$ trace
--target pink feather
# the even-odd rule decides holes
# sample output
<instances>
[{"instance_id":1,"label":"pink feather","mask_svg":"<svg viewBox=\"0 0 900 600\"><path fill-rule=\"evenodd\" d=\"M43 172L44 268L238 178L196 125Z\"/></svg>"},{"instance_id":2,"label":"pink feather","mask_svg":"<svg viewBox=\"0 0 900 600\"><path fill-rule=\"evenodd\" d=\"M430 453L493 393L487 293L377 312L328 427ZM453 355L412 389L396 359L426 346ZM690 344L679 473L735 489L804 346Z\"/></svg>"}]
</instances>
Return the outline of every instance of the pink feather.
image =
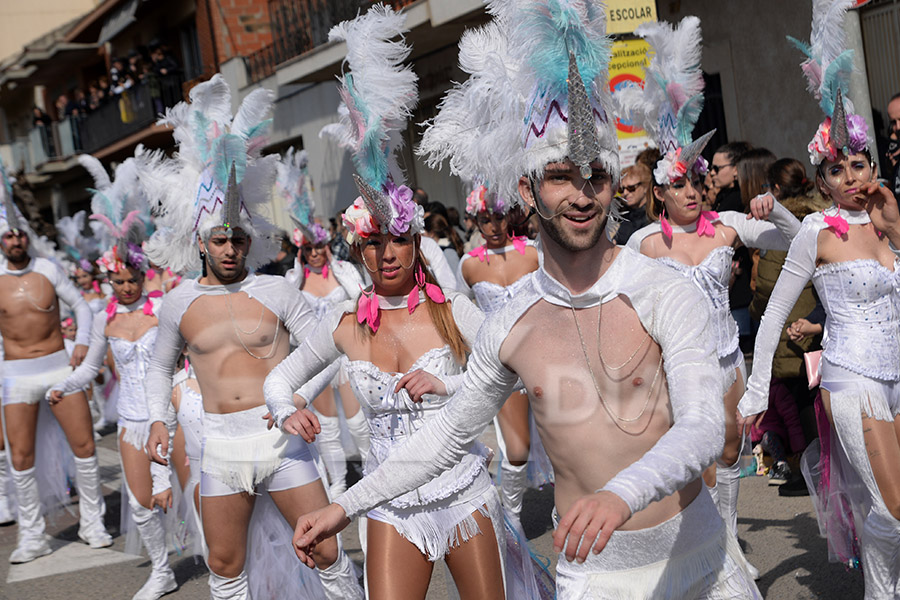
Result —
<instances>
[{"instance_id":1,"label":"pink feather","mask_svg":"<svg viewBox=\"0 0 900 600\"><path fill-rule=\"evenodd\" d=\"M670 82L666 87L666 93L672 101L674 111L677 115L678 110L687 102L688 98L681 84L674 82Z\"/></svg>"},{"instance_id":2,"label":"pink feather","mask_svg":"<svg viewBox=\"0 0 900 600\"><path fill-rule=\"evenodd\" d=\"M360 111L356 107L354 102L348 91L342 87L339 91L340 95L348 111L348 116L354 128L354 151L359 151L367 129L365 119Z\"/></svg>"},{"instance_id":3,"label":"pink feather","mask_svg":"<svg viewBox=\"0 0 900 600\"><path fill-rule=\"evenodd\" d=\"M808 81L808 91L814 94L816 98L822 97L820 92L823 76L821 66L816 61L809 59L801 64L801 69Z\"/></svg>"},{"instance_id":4,"label":"pink feather","mask_svg":"<svg viewBox=\"0 0 900 600\"><path fill-rule=\"evenodd\" d=\"M119 228L118 237L122 238L126 237L128 232L131 227L140 216L140 211L134 210L129 212L123 220Z\"/></svg>"},{"instance_id":5,"label":"pink feather","mask_svg":"<svg viewBox=\"0 0 900 600\"><path fill-rule=\"evenodd\" d=\"M117 235L116 233L117 229L110 219L104 215L95 213L90 215L89 218L100 222L104 224L110 231L113 236Z\"/></svg>"}]
</instances>

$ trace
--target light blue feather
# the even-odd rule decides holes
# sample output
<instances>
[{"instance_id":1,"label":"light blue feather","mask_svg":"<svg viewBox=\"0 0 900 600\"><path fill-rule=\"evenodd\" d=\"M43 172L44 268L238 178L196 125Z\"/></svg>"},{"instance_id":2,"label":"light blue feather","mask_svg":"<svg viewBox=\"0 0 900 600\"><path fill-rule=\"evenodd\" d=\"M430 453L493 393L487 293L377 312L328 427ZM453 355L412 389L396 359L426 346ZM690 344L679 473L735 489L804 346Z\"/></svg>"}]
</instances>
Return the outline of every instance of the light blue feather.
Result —
<instances>
[{"instance_id":1,"label":"light blue feather","mask_svg":"<svg viewBox=\"0 0 900 600\"><path fill-rule=\"evenodd\" d=\"M247 158L244 140L238 135L228 133L220 136L214 141L211 162L213 177L220 188L226 190L232 165L234 165L237 184L242 181L247 162Z\"/></svg>"},{"instance_id":2,"label":"light blue feather","mask_svg":"<svg viewBox=\"0 0 900 600\"><path fill-rule=\"evenodd\" d=\"M813 59L812 54L811 46L807 43L791 36L786 36L789 43L796 47L798 49L806 56Z\"/></svg>"},{"instance_id":3,"label":"light blue feather","mask_svg":"<svg viewBox=\"0 0 900 600\"><path fill-rule=\"evenodd\" d=\"M850 79L853 69L853 61L854 51L849 49L844 51L833 60L828 66L823 75L823 82L821 87L822 95L820 102L820 106L826 115L832 115L834 108L834 101L839 87L845 97L848 95L849 89Z\"/></svg>"},{"instance_id":4,"label":"light blue feather","mask_svg":"<svg viewBox=\"0 0 900 600\"><path fill-rule=\"evenodd\" d=\"M252 127L247 133L247 138L248 142L259 136L267 135L269 127L270 127L273 121L271 118L263 121Z\"/></svg>"},{"instance_id":5,"label":"light blue feather","mask_svg":"<svg viewBox=\"0 0 900 600\"><path fill-rule=\"evenodd\" d=\"M568 58L570 52L575 54L581 76L588 88L601 71L602 66L608 64L610 56L610 46L608 38L589 31L587 25L599 18L604 18L600 6L589 2L582 5L587 12L585 20L574 7L561 0L549 0L545 7L536 7L523 10L523 31L536 38L538 51L528 57L537 79L553 97L567 94Z\"/></svg>"},{"instance_id":6,"label":"light blue feather","mask_svg":"<svg viewBox=\"0 0 900 600\"><path fill-rule=\"evenodd\" d=\"M7 173L5 165L1 159L0 162L0 177L2 177L2 182L4 186L9 197L12 197L13 193L13 189L11 180Z\"/></svg>"},{"instance_id":7,"label":"light blue feather","mask_svg":"<svg viewBox=\"0 0 900 600\"><path fill-rule=\"evenodd\" d=\"M87 188L87 191L91 193L93 197L91 209L93 213L105 215L114 225L118 226L123 218L121 207L117 207L103 192L92 188ZM99 201L97 206L93 205L98 199Z\"/></svg>"},{"instance_id":8,"label":"light blue feather","mask_svg":"<svg viewBox=\"0 0 900 600\"><path fill-rule=\"evenodd\" d=\"M210 162L211 156L209 140L210 130L210 120L200 111L193 112L194 122L194 137L198 142L199 153L202 161L206 163Z\"/></svg>"},{"instance_id":9,"label":"light blue feather","mask_svg":"<svg viewBox=\"0 0 900 600\"><path fill-rule=\"evenodd\" d=\"M675 134L679 144L682 148L688 145L692 142L692 132L702 110L704 102L704 96L702 93L694 96L687 100L679 110L676 120L677 122Z\"/></svg>"}]
</instances>

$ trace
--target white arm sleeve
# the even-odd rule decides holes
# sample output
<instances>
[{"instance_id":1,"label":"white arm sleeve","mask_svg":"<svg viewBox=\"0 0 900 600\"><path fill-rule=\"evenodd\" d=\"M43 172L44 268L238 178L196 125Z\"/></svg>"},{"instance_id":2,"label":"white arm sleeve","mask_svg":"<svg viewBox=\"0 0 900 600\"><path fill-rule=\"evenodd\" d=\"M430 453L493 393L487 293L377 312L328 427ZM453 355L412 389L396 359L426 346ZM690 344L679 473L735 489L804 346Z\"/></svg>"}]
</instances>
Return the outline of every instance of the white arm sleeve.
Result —
<instances>
[{"instance_id":1,"label":"white arm sleeve","mask_svg":"<svg viewBox=\"0 0 900 600\"><path fill-rule=\"evenodd\" d=\"M651 334L661 347L666 378L673 415L673 425L644 456L615 475L601 490L614 493L625 501L633 513L643 510L652 502L670 495L698 477L721 454L724 441L724 408L722 402L721 370L716 354L707 312L700 292L685 280L685 285L674 285L656 300Z\"/></svg>"},{"instance_id":2,"label":"white arm sleeve","mask_svg":"<svg viewBox=\"0 0 900 600\"><path fill-rule=\"evenodd\" d=\"M733 211L723 211L719 216L722 223L735 230L744 245L751 248L787 251L793 239L797 234L800 228L800 222L793 214L777 201L776 201L767 221L748 219L746 214Z\"/></svg>"},{"instance_id":3,"label":"white arm sleeve","mask_svg":"<svg viewBox=\"0 0 900 600\"><path fill-rule=\"evenodd\" d=\"M275 312L291 335L293 339L302 342L305 338L316 326L315 314L310 305L297 288L294 287L283 278L277 278L282 289L276 290L275 294L266 294L270 298L276 299L279 304Z\"/></svg>"},{"instance_id":4,"label":"white arm sleeve","mask_svg":"<svg viewBox=\"0 0 900 600\"><path fill-rule=\"evenodd\" d=\"M293 400L293 392L300 388L332 363L337 364L341 354L334 342L334 333L345 311L336 309L330 313L306 339L302 344L272 370L266 378L263 388L266 404L277 425L281 427L286 419L297 410ZM340 306L348 309L350 304L346 303ZM303 397L310 401L315 398Z\"/></svg>"},{"instance_id":5,"label":"white arm sleeve","mask_svg":"<svg viewBox=\"0 0 900 600\"><path fill-rule=\"evenodd\" d=\"M473 259L467 254L463 254L463 255L459 262L456 275L457 285L457 290L470 299L474 299L474 293L472 289L466 281L463 275L463 266L467 260Z\"/></svg>"},{"instance_id":6,"label":"white arm sleeve","mask_svg":"<svg viewBox=\"0 0 900 600\"><path fill-rule=\"evenodd\" d=\"M46 270L41 269L41 273L49 278L58 298L70 306L74 314L77 328L75 340L76 345L89 345L93 320L93 314L89 306L73 283L61 268L48 262L54 268Z\"/></svg>"},{"instance_id":7,"label":"white arm sleeve","mask_svg":"<svg viewBox=\"0 0 900 600\"><path fill-rule=\"evenodd\" d=\"M300 387L295 393L305 399L308 406L329 386L340 371L340 361L334 361L326 368Z\"/></svg>"},{"instance_id":8,"label":"white arm sleeve","mask_svg":"<svg viewBox=\"0 0 900 600\"><path fill-rule=\"evenodd\" d=\"M305 279L303 267L298 259L294 258L294 267L286 272L284 276L285 280L289 282L294 288L301 289Z\"/></svg>"},{"instance_id":9,"label":"white arm sleeve","mask_svg":"<svg viewBox=\"0 0 900 600\"><path fill-rule=\"evenodd\" d=\"M428 263L429 268L434 276L438 284L444 292L456 290L457 286L456 277L439 245L432 238L422 235L420 243L420 249Z\"/></svg>"},{"instance_id":10,"label":"white arm sleeve","mask_svg":"<svg viewBox=\"0 0 900 600\"><path fill-rule=\"evenodd\" d=\"M64 380L58 383L48 390L45 396L49 399L51 391L62 391L64 396L86 389L97 375L102 367L107 353L108 345L105 329L107 324L105 312L100 312L93 318L93 325L90 330L91 335L88 352L83 362Z\"/></svg>"},{"instance_id":11,"label":"white arm sleeve","mask_svg":"<svg viewBox=\"0 0 900 600\"><path fill-rule=\"evenodd\" d=\"M468 362L464 383L460 390L404 444L393 448L389 457L373 472L369 474L334 501L341 506L349 517L361 514L385 502L426 483L458 463L468 452L471 444L498 412L510 394L518 378L501 364L498 354L501 341L481 331Z\"/></svg>"},{"instance_id":12,"label":"white arm sleeve","mask_svg":"<svg viewBox=\"0 0 900 600\"><path fill-rule=\"evenodd\" d=\"M150 422L161 421L166 423L168 410L171 405L172 381L178 358L184 346L185 342L179 330L179 322L182 313L176 307L174 302L165 302L158 314L158 332L153 352L148 369L145 387Z\"/></svg>"},{"instance_id":13,"label":"white arm sleeve","mask_svg":"<svg viewBox=\"0 0 900 600\"><path fill-rule=\"evenodd\" d=\"M755 343L753 365L747 388L738 405L738 409L741 415L747 417L767 410L773 358L785 323L798 298L815 271L816 263L819 227L810 223L803 226L791 245L782 269L768 302L761 320Z\"/></svg>"}]
</instances>

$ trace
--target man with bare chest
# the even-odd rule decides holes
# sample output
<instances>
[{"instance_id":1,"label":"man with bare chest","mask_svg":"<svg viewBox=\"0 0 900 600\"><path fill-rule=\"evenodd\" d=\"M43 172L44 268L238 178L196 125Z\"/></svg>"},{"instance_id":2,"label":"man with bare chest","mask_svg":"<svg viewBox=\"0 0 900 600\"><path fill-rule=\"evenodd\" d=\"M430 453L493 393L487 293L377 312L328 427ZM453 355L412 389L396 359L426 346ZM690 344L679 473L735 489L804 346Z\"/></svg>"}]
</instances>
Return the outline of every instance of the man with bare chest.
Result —
<instances>
[{"instance_id":1,"label":"man with bare chest","mask_svg":"<svg viewBox=\"0 0 900 600\"><path fill-rule=\"evenodd\" d=\"M376 469L323 510L301 517L295 533L295 551L308 565L317 540L343 528L350 519L426 482L454 464L500 409L520 377L526 389L538 430L555 473L554 547L559 553L556 573L557 597L564 600L760 598L733 533L724 525L700 476L721 452L724 430L721 379L703 297L689 281L662 265L613 243L607 224L620 170L603 57L607 42L603 7L588 1L555 14L552 2L537 0L524 9L508 2L493 1L488 9L505 15L490 36L509 35L497 54L507 51L515 56L481 61L488 70L493 62L511 66L499 77L476 69L471 78L490 80L492 95L509 96L509 105L477 133L484 148L511 148L510 155L480 157L483 170L504 191L514 188L523 202L538 214L542 263L516 290L516 295L485 320L471 353L462 387L440 412Z\"/></svg>"},{"instance_id":2,"label":"man with bare chest","mask_svg":"<svg viewBox=\"0 0 900 600\"><path fill-rule=\"evenodd\" d=\"M2 406L18 506L18 545L10 557L12 563L27 562L51 552L45 529L41 498L63 503L67 500L65 474L61 471L65 458L52 455L53 445L37 433L52 430L52 422L38 422L46 391L67 376L85 357L92 319L91 310L61 267L44 258L31 256L29 232L20 224L21 217L10 201L5 203L4 217L0 222L0 247L4 256L0 272L0 326L4 347ZM49 407L65 435L74 455L80 512L79 537L93 548L109 547L113 541L103 525L105 505L100 484L89 406L84 393L79 390ZM71 358L66 353L60 327L59 301L66 302L74 310L77 323L76 345ZM46 413L40 417L43 421L51 415Z\"/></svg>"},{"instance_id":3,"label":"man with bare chest","mask_svg":"<svg viewBox=\"0 0 900 600\"><path fill-rule=\"evenodd\" d=\"M210 586L213 598L246 598L248 581L244 570L248 529L256 492L265 488L288 523L293 524L301 513L326 505L327 496L306 441L267 428L262 386L266 374L288 354L291 336L302 340L314 324L313 313L298 291L283 278L249 273L245 263L252 239L239 227L213 227L207 238L198 240L207 274L196 280L187 280L169 294L159 317L159 333L147 383L152 425L148 447L154 460L166 462L168 435L164 422L175 363L182 348L187 346L204 401L203 442L200 491L203 528L209 551ZM351 564L334 537L319 547L321 581L330 598L352 598L360 592Z\"/></svg>"}]
</instances>

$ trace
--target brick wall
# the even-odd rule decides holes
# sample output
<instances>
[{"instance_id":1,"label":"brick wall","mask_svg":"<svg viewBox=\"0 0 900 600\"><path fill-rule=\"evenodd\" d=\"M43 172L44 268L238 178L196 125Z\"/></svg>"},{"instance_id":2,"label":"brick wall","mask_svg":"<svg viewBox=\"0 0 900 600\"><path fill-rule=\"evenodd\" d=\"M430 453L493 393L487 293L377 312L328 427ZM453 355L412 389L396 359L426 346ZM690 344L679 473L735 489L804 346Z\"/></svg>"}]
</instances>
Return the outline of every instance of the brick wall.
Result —
<instances>
[{"instance_id":1,"label":"brick wall","mask_svg":"<svg viewBox=\"0 0 900 600\"><path fill-rule=\"evenodd\" d=\"M218 65L236 56L246 56L270 44L272 40L268 11L267 0L202 0L202 3L207 4L210 11L215 32L215 43ZM199 12L201 2L198 2L198 18L200 18Z\"/></svg>"}]
</instances>

